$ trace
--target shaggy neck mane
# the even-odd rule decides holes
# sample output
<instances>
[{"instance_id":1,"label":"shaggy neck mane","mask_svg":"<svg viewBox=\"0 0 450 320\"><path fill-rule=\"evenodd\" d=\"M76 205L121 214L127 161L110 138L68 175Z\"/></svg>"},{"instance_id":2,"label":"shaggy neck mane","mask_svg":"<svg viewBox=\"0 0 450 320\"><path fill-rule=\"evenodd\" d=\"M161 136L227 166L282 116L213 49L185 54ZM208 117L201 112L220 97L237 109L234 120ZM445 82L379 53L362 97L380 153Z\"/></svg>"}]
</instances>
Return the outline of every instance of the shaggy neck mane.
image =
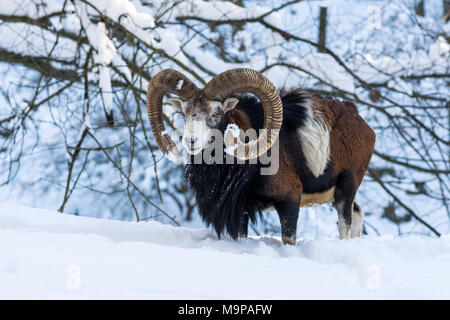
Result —
<instances>
[{"instance_id":1,"label":"shaggy neck mane","mask_svg":"<svg viewBox=\"0 0 450 320\"><path fill-rule=\"evenodd\" d=\"M234 239L238 236L240 221L240 216L243 210L248 214L252 222L256 222L256 213L263 211L263 204L257 200L254 200L255 177L259 177L259 164L188 164L185 173L189 185L196 197L199 212L207 226L212 225L220 237L226 230Z\"/></svg>"},{"instance_id":2,"label":"shaggy neck mane","mask_svg":"<svg viewBox=\"0 0 450 320\"><path fill-rule=\"evenodd\" d=\"M263 211L263 204L255 198L254 192L257 187L255 184L257 180L259 184L260 164L187 164L185 174L189 186L194 192L197 202L199 212L205 222L208 226L212 225L220 237L226 231L235 239L238 235L241 215L243 211L247 213L253 223L256 222L256 214ZM226 114L219 128L223 133L229 123L236 123L241 129L246 130L251 127L258 128L262 127L263 119L262 109L258 104L258 100L252 96L244 95L239 97L240 101L237 107L233 110ZM250 122L248 114L257 115L262 118L260 123ZM223 163L225 163L227 155L224 151L224 156Z\"/></svg>"}]
</instances>

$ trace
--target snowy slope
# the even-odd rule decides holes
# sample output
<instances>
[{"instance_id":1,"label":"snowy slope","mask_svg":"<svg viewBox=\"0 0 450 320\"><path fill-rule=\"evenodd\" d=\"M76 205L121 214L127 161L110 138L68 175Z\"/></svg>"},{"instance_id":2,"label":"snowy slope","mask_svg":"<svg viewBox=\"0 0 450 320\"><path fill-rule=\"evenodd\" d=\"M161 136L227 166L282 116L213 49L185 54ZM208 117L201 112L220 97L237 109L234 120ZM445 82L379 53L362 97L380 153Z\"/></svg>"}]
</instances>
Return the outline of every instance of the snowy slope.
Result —
<instances>
[{"instance_id":1,"label":"snowy slope","mask_svg":"<svg viewBox=\"0 0 450 320\"><path fill-rule=\"evenodd\" d=\"M154 222L139 223L104 220L74 216L50 211L10 205L0 205L0 298L149 298L210 299L253 298L257 299L366 298L450 298L450 235L439 239L418 237L396 238L387 236L343 241L332 239L302 240L294 247L283 247L278 239L265 237L234 241L229 239L219 240L210 230L178 228Z\"/></svg>"}]
</instances>

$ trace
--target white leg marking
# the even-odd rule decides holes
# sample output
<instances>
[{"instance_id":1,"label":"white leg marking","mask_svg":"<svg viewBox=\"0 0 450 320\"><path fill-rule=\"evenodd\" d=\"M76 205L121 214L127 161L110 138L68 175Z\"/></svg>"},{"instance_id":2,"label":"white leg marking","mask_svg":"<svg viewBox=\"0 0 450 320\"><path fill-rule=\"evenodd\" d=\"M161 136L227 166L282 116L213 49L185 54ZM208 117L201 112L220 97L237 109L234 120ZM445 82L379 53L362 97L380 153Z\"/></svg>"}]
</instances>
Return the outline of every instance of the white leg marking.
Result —
<instances>
[{"instance_id":1,"label":"white leg marking","mask_svg":"<svg viewBox=\"0 0 450 320\"><path fill-rule=\"evenodd\" d=\"M335 207L338 213L339 236L340 239L346 239L350 238L350 234L351 230L350 226L346 223L344 217L343 213L345 204L344 201L341 202L335 205Z\"/></svg>"},{"instance_id":2,"label":"white leg marking","mask_svg":"<svg viewBox=\"0 0 450 320\"><path fill-rule=\"evenodd\" d=\"M342 239L349 239L350 237L351 228L347 224L345 221L345 220L342 215L339 214L338 216L339 228L339 238Z\"/></svg>"},{"instance_id":3,"label":"white leg marking","mask_svg":"<svg viewBox=\"0 0 450 320\"><path fill-rule=\"evenodd\" d=\"M358 211L354 210L354 206L353 209L352 216L351 233L350 235L352 238L361 237L363 224L364 214L362 207L358 204L355 202L360 210Z\"/></svg>"}]
</instances>

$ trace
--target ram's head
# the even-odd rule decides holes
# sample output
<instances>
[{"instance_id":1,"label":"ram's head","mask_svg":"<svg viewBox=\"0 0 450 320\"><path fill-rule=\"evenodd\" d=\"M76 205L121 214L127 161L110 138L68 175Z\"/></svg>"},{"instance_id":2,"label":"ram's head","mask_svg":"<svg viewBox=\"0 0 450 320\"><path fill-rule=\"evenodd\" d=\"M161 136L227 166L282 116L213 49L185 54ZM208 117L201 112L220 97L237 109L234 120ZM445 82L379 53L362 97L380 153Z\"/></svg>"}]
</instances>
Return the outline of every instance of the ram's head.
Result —
<instances>
[{"instance_id":1,"label":"ram's head","mask_svg":"<svg viewBox=\"0 0 450 320\"><path fill-rule=\"evenodd\" d=\"M217 127L225 113L230 111L238 104L238 99L230 97L233 93L250 92L260 99L264 112L264 126L257 139L244 144L232 130L226 130L224 139L227 150L232 150L233 155L241 159L249 159L256 158L265 153L275 141L282 123L282 104L278 92L271 82L256 70L242 68L230 70L219 74L206 84L203 89L199 89L186 76L175 70L167 69L160 72L153 77L149 84L147 92L147 106L148 114L154 136L157 143L162 152L171 159L180 157L175 144L168 134L164 132L164 127L162 113L162 99L165 94L175 94L179 98L169 98L170 103L183 114L186 123L182 140L183 147L189 154L197 154L213 141L211 130Z\"/></svg>"}]
</instances>

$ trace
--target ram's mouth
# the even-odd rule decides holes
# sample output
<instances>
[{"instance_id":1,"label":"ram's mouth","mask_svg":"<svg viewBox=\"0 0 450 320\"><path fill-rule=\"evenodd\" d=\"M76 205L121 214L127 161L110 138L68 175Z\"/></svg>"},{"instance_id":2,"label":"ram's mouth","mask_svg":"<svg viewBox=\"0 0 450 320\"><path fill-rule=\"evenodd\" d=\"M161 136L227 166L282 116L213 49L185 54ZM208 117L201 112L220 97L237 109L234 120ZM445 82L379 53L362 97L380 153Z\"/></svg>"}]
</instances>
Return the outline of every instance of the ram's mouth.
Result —
<instances>
[{"instance_id":1,"label":"ram's mouth","mask_svg":"<svg viewBox=\"0 0 450 320\"><path fill-rule=\"evenodd\" d=\"M201 152L204 149L201 147L197 147L199 148L185 148L185 149L189 154L194 155L195 155Z\"/></svg>"}]
</instances>

